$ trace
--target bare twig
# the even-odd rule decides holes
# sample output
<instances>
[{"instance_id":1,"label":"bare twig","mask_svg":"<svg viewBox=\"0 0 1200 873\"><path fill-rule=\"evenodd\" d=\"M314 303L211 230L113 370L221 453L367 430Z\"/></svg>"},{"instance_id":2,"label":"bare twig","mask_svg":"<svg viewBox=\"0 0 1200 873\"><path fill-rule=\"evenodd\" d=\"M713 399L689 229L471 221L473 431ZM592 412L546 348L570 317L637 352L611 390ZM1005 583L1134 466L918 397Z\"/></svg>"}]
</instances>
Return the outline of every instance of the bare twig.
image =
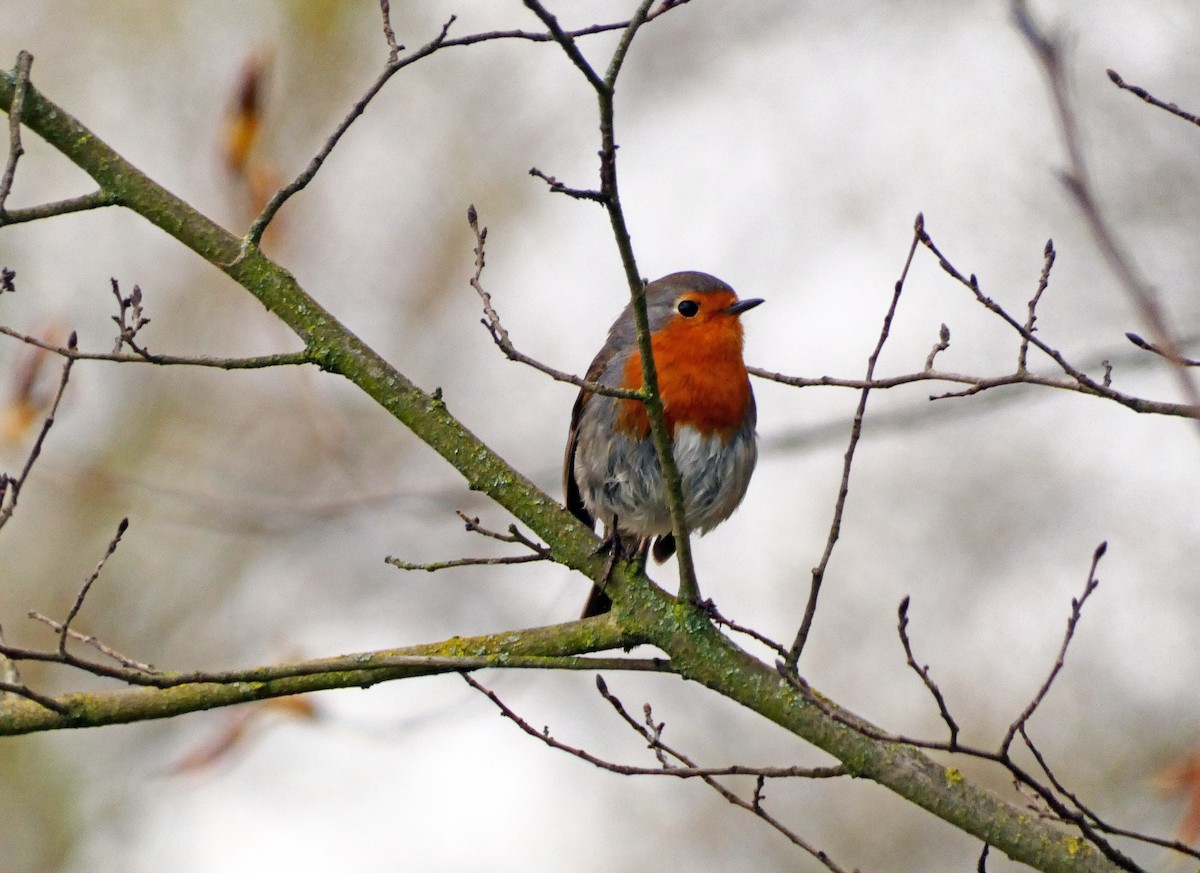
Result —
<instances>
[{"instance_id":1,"label":"bare twig","mask_svg":"<svg viewBox=\"0 0 1200 873\"><path fill-rule=\"evenodd\" d=\"M401 69L437 51L443 44L456 17L452 15L442 27L440 33L424 46L403 58L388 61L384 69L372 84L328 137L320 149L301 173L292 181L275 193L252 223L243 241L241 257L252 248L260 244L263 233L283 205L294 195L305 188L317 174L336 145L390 78Z\"/></svg>"},{"instance_id":2,"label":"bare twig","mask_svg":"<svg viewBox=\"0 0 1200 873\"><path fill-rule=\"evenodd\" d=\"M120 199L112 193L103 190L99 190L88 194L20 209L0 211L0 227L40 220L52 217L116 205L120 204Z\"/></svg>"},{"instance_id":3,"label":"bare twig","mask_svg":"<svg viewBox=\"0 0 1200 873\"><path fill-rule=\"evenodd\" d=\"M746 635L769 648L782 657L786 657L788 651L787 648L750 627L739 624L721 614L712 600L705 600L704 606L706 613L715 624L725 627L736 633Z\"/></svg>"},{"instance_id":4,"label":"bare twig","mask_svg":"<svg viewBox=\"0 0 1200 873\"><path fill-rule=\"evenodd\" d=\"M419 571L433 572L448 569L472 566L493 566L523 564L551 560L550 555L534 554L523 555L490 557L466 557L437 562L410 562L391 556L385 557L385 563L406 571Z\"/></svg>"},{"instance_id":5,"label":"bare twig","mask_svg":"<svg viewBox=\"0 0 1200 873\"><path fill-rule=\"evenodd\" d=\"M0 488L0 529L6 524L15 510L22 489L35 463L40 455L47 436L54 423L57 412L66 388L74 361L68 357L64 363L59 385L49 411L27 457L21 472L16 479L4 474L0 479L4 486ZM67 350L75 349L77 338L73 332L68 340Z\"/></svg>"},{"instance_id":6,"label":"bare twig","mask_svg":"<svg viewBox=\"0 0 1200 873\"><path fill-rule=\"evenodd\" d=\"M395 64L398 59L399 53L405 47L398 44L391 22L390 15L390 4L389 0L380 0L380 3L385 40L389 50L388 55L388 64Z\"/></svg>"},{"instance_id":7,"label":"bare twig","mask_svg":"<svg viewBox=\"0 0 1200 873\"><path fill-rule=\"evenodd\" d=\"M4 681L0 681L0 692L13 694L31 700L47 709L64 716L70 715L70 709L58 700L35 691L24 684Z\"/></svg>"},{"instance_id":8,"label":"bare twig","mask_svg":"<svg viewBox=\"0 0 1200 873\"><path fill-rule=\"evenodd\" d=\"M1134 332L1126 332L1125 336L1137 347L1163 357L1169 357L1163 350L1148 342ZM1194 367L1200 366L1200 360L1182 357L1177 362L1183 366Z\"/></svg>"},{"instance_id":9,"label":"bare twig","mask_svg":"<svg viewBox=\"0 0 1200 873\"><path fill-rule=\"evenodd\" d=\"M948 349L950 344L950 332L948 326L943 323L940 328L938 342L934 345L926 359L922 373L932 373L935 359L938 354Z\"/></svg>"},{"instance_id":10,"label":"bare twig","mask_svg":"<svg viewBox=\"0 0 1200 873\"><path fill-rule=\"evenodd\" d=\"M546 182L552 192L566 195L575 199L587 200L604 204L606 195L593 189L581 189L569 187L555 178L534 167L529 170L529 175L539 178Z\"/></svg>"},{"instance_id":11,"label":"bare twig","mask_svg":"<svg viewBox=\"0 0 1200 873\"><path fill-rule=\"evenodd\" d=\"M623 398L641 400L645 396L643 391L599 384L551 367L519 351L512 342L491 302L491 295L482 287L482 272L485 266L485 246L488 228L480 226L474 205L468 207L468 222L476 238L475 255L475 270L469 282L482 301L484 316L481 322L488 330L498 348L511 360L531 367L558 381L569 383L594 393Z\"/></svg>"},{"instance_id":12,"label":"bare twig","mask_svg":"<svg viewBox=\"0 0 1200 873\"><path fill-rule=\"evenodd\" d=\"M0 218L6 213L5 205L14 181L16 168L20 158L24 153L20 135L21 121L33 58L31 54L22 50L18 54L14 70L15 74L15 88L8 119L9 133L9 147L8 156L3 174L0 178Z\"/></svg>"},{"instance_id":13,"label":"bare twig","mask_svg":"<svg viewBox=\"0 0 1200 873\"><path fill-rule=\"evenodd\" d=\"M540 740L550 747L569 754L606 771L626 775L670 776L683 779L722 776L762 776L766 778L833 778L846 775L845 769L840 766L808 768L796 767L757 767L742 765L734 765L723 767L700 767L693 765L685 767L643 767L616 763L598 757L581 748L576 748L555 738L545 729L539 730L505 704L499 696L470 676L464 673L463 678L472 687L488 698L500 711L503 716L510 720L526 733Z\"/></svg>"},{"instance_id":14,"label":"bare twig","mask_svg":"<svg viewBox=\"0 0 1200 873\"><path fill-rule=\"evenodd\" d=\"M570 60L598 93L602 93L608 89L608 84L604 81L583 56L576 43L574 35L563 30L556 19L538 0L525 0L525 6L539 18ZM632 25L632 21L625 29Z\"/></svg>"},{"instance_id":15,"label":"bare twig","mask_svg":"<svg viewBox=\"0 0 1200 873\"><path fill-rule=\"evenodd\" d=\"M831 870L837 871L841 869L826 853L814 847L767 812L762 806L763 788L768 774L759 772L752 798L748 802L709 774L700 776L703 782L732 804L755 815L784 836L795 845L811 855ZM618 698L609 691L601 676L597 676L597 689L626 723L647 742L656 755L664 771L671 772L682 768L673 767L668 759L673 758L688 768L695 768L694 760L666 744L661 737L666 723L655 721L649 703L643 707L644 721L640 723L631 716ZM824 768L812 768L800 774L805 778L827 778L848 774L843 765Z\"/></svg>"},{"instance_id":16,"label":"bare twig","mask_svg":"<svg viewBox=\"0 0 1200 873\"><path fill-rule=\"evenodd\" d=\"M1111 389L1109 373L1102 381L1097 381L1073 365L1058 351L1043 341L992 299L983 294L976 275L965 276L946 258L926 232L921 231L921 243L934 254L943 270L970 290L979 303L1002 319L1023 339L1049 357L1074 382L1074 386L1032 375L1018 373L997 379L981 380L972 378L947 380L969 382L973 386L965 391L939 395L935 399L972 395L995 385L1027 382L1071 390L1106 398L1139 412L1152 412L1194 418L1200 415L1200 406L1150 401Z\"/></svg>"},{"instance_id":17,"label":"bare twig","mask_svg":"<svg viewBox=\"0 0 1200 873\"><path fill-rule=\"evenodd\" d=\"M1006 755L1017 732L1021 731L1049 691L1052 684L1064 665L1066 653L1081 615L1084 604L1100 582L1095 576L1098 564L1107 550L1107 542L1102 542L1094 552L1086 584L1081 597L1072 599L1072 609L1058 656L1049 674L1038 691L1022 713L1010 726L1000 746L1000 754Z\"/></svg>"},{"instance_id":18,"label":"bare twig","mask_svg":"<svg viewBox=\"0 0 1200 873\"><path fill-rule=\"evenodd\" d=\"M595 756L583 749L570 746L554 738L547 727L539 731L509 707L492 691L464 673L464 680L491 701L503 715L530 736L557 750L563 751L600 769L623 775L643 775L679 778L699 778L733 804L754 814L835 872L842 870L823 852L816 849L764 810L761 803L762 785L766 778L829 778L847 775L842 766L819 768L760 768L739 766L712 768L699 767L691 759L666 745L661 738L662 724L655 724L648 705L645 712L646 724L641 724L631 717L617 698L609 692L601 677L596 677L599 691L618 713L650 746L659 758L660 766L651 768L617 764ZM752 800L747 801L721 784L716 776L757 775L758 780ZM681 762L684 766L673 766L668 761L668 756Z\"/></svg>"},{"instance_id":19,"label":"bare twig","mask_svg":"<svg viewBox=\"0 0 1200 873\"><path fill-rule=\"evenodd\" d=\"M900 603L898 611L898 633L905 652L907 664L916 672L932 695L938 707L941 717L948 727L950 736L948 746L952 752L957 746L959 727L949 711L942 693L938 686L931 678L928 666L919 665L915 659L907 632L909 599L906 595Z\"/></svg>"},{"instance_id":20,"label":"bare twig","mask_svg":"<svg viewBox=\"0 0 1200 873\"><path fill-rule=\"evenodd\" d=\"M28 617L45 625L61 637L64 634L71 639L91 647L125 667L145 673L162 675L152 665L139 661L123 654L94 636L81 633L62 624L36 611L28 611Z\"/></svg>"},{"instance_id":21,"label":"bare twig","mask_svg":"<svg viewBox=\"0 0 1200 873\"><path fill-rule=\"evenodd\" d=\"M341 139L391 77L404 68L440 50L451 47L472 45L480 42L515 39L537 42L559 42L560 36L570 41L580 37L616 30L628 30L630 22L593 25L576 30L542 33L513 30L483 32L452 39L447 36L456 16L451 16L442 27L440 33L422 47L403 57L398 56L403 47L396 44L390 23L390 4L381 0L385 37L388 47L388 59L384 68L326 140L301 174L274 195L248 229L239 258L260 243L264 232L279 210L287 201L310 183ZM644 20L652 20L682 3L664 3L654 14Z\"/></svg>"},{"instance_id":22,"label":"bare twig","mask_svg":"<svg viewBox=\"0 0 1200 873\"><path fill-rule=\"evenodd\" d=\"M92 586L98 578L108 560L115 552L129 524L128 518L123 518L119 524L116 533L109 543L106 551L90 575L86 578L79 591L75 600L59 630L58 650L60 655L65 655L70 624L78 614L83 605L84 601Z\"/></svg>"},{"instance_id":23,"label":"bare twig","mask_svg":"<svg viewBox=\"0 0 1200 873\"><path fill-rule=\"evenodd\" d=\"M136 283L129 297L122 297L117 278L110 278L111 288L118 303L118 314L110 318L118 325L119 331L112 354L118 354L123 346L127 346L135 353L144 357L149 353L136 341L137 335L143 327L150 323L150 319L145 317L142 306L142 291Z\"/></svg>"},{"instance_id":24,"label":"bare twig","mask_svg":"<svg viewBox=\"0 0 1200 873\"><path fill-rule=\"evenodd\" d=\"M1095 387L1072 378L1065 379L1031 373L1014 373L993 377L987 377L937 370L924 370L902 375L868 380L825 376L819 377L801 377L779 373L756 367L747 367L748 371L756 377L796 387L829 387L887 389L922 381L959 383L969 386L967 391L930 395L930 400L978 394L995 388L1016 385L1031 385L1075 392L1111 400L1139 413L1186 417L1194 415L1194 408L1185 404L1151 400L1115 390L1101 381L1089 380Z\"/></svg>"},{"instance_id":25,"label":"bare twig","mask_svg":"<svg viewBox=\"0 0 1200 873\"><path fill-rule=\"evenodd\" d=\"M1044 261L1038 285L1028 304L1028 316L1024 326L1025 334L1022 338L1018 355L1017 372L1025 372L1029 342L1026 336L1032 335L1035 329L1036 317L1036 308L1044 291L1048 285L1049 277L1056 255L1052 240L1048 240L1044 250Z\"/></svg>"},{"instance_id":26,"label":"bare twig","mask_svg":"<svg viewBox=\"0 0 1200 873\"><path fill-rule=\"evenodd\" d=\"M469 517L460 510L456 510L456 514L464 523L466 530L500 542L524 545L536 553L548 556L550 552L549 547L532 539L521 532L514 524L510 524L507 533L502 533L490 530L482 526L478 517Z\"/></svg>"},{"instance_id":27,"label":"bare twig","mask_svg":"<svg viewBox=\"0 0 1200 873\"><path fill-rule=\"evenodd\" d=\"M153 354L144 350L134 354L84 352L68 346L60 346L31 335L21 333L0 324L0 334L6 335L22 342L51 352L69 360L89 360L122 363L145 363L166 366L194 366L229 370L260 369L278 366L288 366L314 363L313 358L307 351L293 352L245 358L228 358L205 356L182 356Z\"/></svg>"},{"instance_id":28,"label":"bare twig","mask_svg":"<svg viewBox=\"0 0 1200 873\"><path fill-rule=\"evenodd\" d=\"M422 563L413 563L389 556L384 562L403 570L421 570L431 572L457 567L520 564L542 561L553 560L550 548L522 534L515 524L511 524L507 534L490 530L481 526L479 518L471 518L461 511L455 511L469 532L474 532L491 539L506 543L523 545L531 550L532 554L512 556L477 558L469 557L440 562Z\"/></svg>"},{"instance_id":29,"label":"bare twig","mask_svg":"<svg viewBox=\"0 0 1200 873\"><path fill-rule=\"evenodd\" d=\"M1126 83L1115 70L1109 69L1106 72L1111 81L1121 89L1129 91L1147 103L1170 113L1195 125L1200 126L1200 116L1182 110L1174 103L1167 103L1156 98L1143 88Z\"/></svg>"},{"instance_id":30,"label":"bare twig","mask_svg":"<svg viewBox=\"0 0 1200 873\"><path fill-rule=\"evenodd\" d=\"M1106 544L1101 544L1094 553L1083 596L1072 601L1072 611L1059 655L1048 677L1024 711L1014 722L998 749L994 751L964 745L958 742L956 725L944 708L943 717L952 728L950 742L927 741L885 732L846 712L818 694L782 660L776 663L780 675L830 718L872 739L903 744L930 750L961 754L1002 765L1010 773L1018 787L1028 789L1036 801L1045 806L1046 814L1075 827L1109 859L1126 870L1137 871L1140 867L1104 839L1103 834L1128 837L1200 857L1200 852L1177 843L1114 827L1103 821L1062 784L1053 773L1045 759L1029 738L1026 728L1027 722L1045 697L1065 660L1065 653L1080 617L1083 604L1098 584L1095 575L1097 566L1106 549ZM1010 753L1012 742L1017 733L1021 736L1049 781L1048 786L1019 765ZM910 664L926 679L928 675L915 665L905 631L904 601L901 607L901 635ZM944 701L939 699L939 709L944 707Z\"/></svg>"},{"instance_id":31,"label":"bare twig","mask_svg":"<svg viewBox=\"0 0 1200 873\"><path fill-rule=\"evenodd\" d=\"M1193 415L1200 430L1200 392L1187 369L1183 366L1178 346L1156 293L1138 272L1129 255L1122 246L1096 198L1085 159L1076 119L1068 91L1068 82L1063 50L1059 39L1038 26L1024 0L1012 0L1011 8L1014 21L1042 67L1054 106L1068 161L1068 168L1060 177L1075 200L1096 244L1127 296L1137 309L1155 344L1171 362L1182 396L1195 410Z\"/></svg>"},{"instance_id":32,"label":"bare twig","mask_svg":"<svg viewBox=\"0 0 1200 873\"><path fill-rule=\"evenodd\" d=\"M952 749L949 743L938 741L928 741L885 732L846 712L813 690L807 681L793 671L784 661L780 660L776 665L779 675L827 716L870 739L928 750L955 753L999 764L1009 772L1017 785L1028 787L1059 821L1073 825L1113 863L1133 873L1142 873L1141 868L1106 840L1100 832L1114 832L1067 806L1057 795L1051 786L1044 785L1016 762L1009 754L957 744ZM1157 843L1153 838L1146 838L1146 842ZM1200 853L1188 852L1199 857Z\"/></svg>"},{"instance_id":33,"label":"bare twig","mask_svg":"<svg viewBox=\"0 0 1200 873\"><path fill-rule=\"evenodd\" d=\"M825 548L819 563L812 571L809 597L799 629L786 660L789 667L795 669L809 635L825 573L840 533L841 523L849 488L849 480L855 453L861 434L870 387L862 387L852 424L848 446L845 453L841 480ZM923 215L918 215L915 222L914 235L900 277L895 284L889 306L885 315L877 342L868 360L865 380L868 384L873 380L875 367L890 333L891 324L912 262L923 231Z\"/></svg>"}]
</instances>

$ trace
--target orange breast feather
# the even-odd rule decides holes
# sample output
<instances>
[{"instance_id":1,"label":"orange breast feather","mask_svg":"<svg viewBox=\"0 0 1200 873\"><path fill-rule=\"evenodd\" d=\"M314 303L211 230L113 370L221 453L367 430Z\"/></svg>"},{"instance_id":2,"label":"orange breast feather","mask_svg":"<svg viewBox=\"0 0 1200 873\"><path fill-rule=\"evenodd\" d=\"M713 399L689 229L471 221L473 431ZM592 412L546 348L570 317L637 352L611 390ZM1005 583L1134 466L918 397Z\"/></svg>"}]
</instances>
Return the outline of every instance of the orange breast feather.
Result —
<instances>
[{"instance_id":1,"label":"orange breast feather","mask_svg":"<svg viewBox=\"0 0 1200 873\"><path fill-rule=\"evenodd\" d=\"M653 337L652 344L660 391L664 402L666 423L673 437L680 426L692 426L705 435L716 433L726 440L741 426L750 400L750 388L742 357L743 335L739 318L726 314L715 314L704 320L689 321L678 317ZM644 405L638 400L622 400L617 423L621 429L641 437L649 434L649 424ZM641 354L633 353L625 364L622 383L628 387L642 387Z\"/></svg>"}]
</instances>

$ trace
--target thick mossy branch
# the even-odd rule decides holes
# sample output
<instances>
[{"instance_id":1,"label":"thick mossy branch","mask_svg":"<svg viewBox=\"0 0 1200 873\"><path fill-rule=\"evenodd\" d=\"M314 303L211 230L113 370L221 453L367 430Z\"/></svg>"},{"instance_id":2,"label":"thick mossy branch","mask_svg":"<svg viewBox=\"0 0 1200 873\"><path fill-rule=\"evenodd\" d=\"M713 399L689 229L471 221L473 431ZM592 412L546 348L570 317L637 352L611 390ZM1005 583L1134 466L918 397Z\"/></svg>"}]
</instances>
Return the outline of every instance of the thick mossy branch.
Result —
<instances>
[{"instance_id":1,"label":"thick mossy branch","mask_svg":"<svg viewBox=\"0 0 1200 873\"><path fill-rule=\"evenodd\" d=\"M93 727L155 719L265 699L339 688L367 687L380 682L490 667L507 668L578 669L591 667L575 655L636 645L643 640L622 628L614 619L602 619L467 638L457 637L438 643L319 660L300 664L265 667L237 674L241 681L195 682L164 688L152 687L106 692L67 694L55 699L69 711L62 715L25 698L10 697L0 702L0 736L70 728ZM160 678L171 682L171 673Z\"/></svg>"},{"instance_id":2,"label":"thick mossy branch","mask_svg":"<svg viewBox=\"0 0 1200 873\"><path fill-rule=\"evenodd\" d=\"M771 667L739 649L713 627L700 607L678 602L619 564L610 583L622 590L612 614L582 622L398 650L377 656L468 656L504 667L504 657L562 657L645 642L664 650L676 672L738 702L835 756L858 775L875 781L1022 862L1046 871L1112 871L1120 869L1091 846L987 792L912 747L876 740L851 729L808 700ZM554 560L595 580L603 578L605 561L591 532L482 443L448 412L441 399L416 387L306 294L288 272L243 242L146 177L30 85L25 96L22 122L91 176L105 197L143 216L234 279L299 335L315 363L352 381L460 471L472 489L483 491L549 544ZM383 664L247 682L198 684L59 697L71 712L64 716L30 701L10 698L0 708L0 734L110 724L163 717L261 699L476 667ZM0 109L9 110L14 92L14 75L0 74Z\"/></svg>"}]
</instances>

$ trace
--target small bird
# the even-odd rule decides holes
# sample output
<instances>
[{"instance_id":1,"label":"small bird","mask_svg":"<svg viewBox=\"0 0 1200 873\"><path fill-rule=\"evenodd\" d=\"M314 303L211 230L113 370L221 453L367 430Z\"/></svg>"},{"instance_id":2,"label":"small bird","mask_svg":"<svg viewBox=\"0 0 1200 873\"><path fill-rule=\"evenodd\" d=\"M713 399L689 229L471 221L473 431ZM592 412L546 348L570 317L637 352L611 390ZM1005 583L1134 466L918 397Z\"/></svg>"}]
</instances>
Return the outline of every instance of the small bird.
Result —
<instances>
[{"instance_id":1,"label":"small bird","mask_svg":"<svg viewBox=\"0 0 1200 873\"><path fill-rule=\"evenodd\" d=\"M744 498L756 461L756 405L743 358L743 332L740 315L764 302L760 299L739 300L732 287L702 272L677 272L647 284L645 294L653 354L667 428L672 437L674 459L681 475L685 515L690 530L702 535L729 517ZM660 564L676 551L661 471L643 402L603 395L582 389L574 405L564 461L564 486L567 508L589 528L602 521L610 547L624 551L631 540L643 555L654 537L653 555ZM642 366L631 303L613 323L606 342L587 370L586 380L603 385L635 390L642 388ZM583 613L584 618L608 612L613 603L601 587L594 587Z\"/></svg>"}]
</instances>

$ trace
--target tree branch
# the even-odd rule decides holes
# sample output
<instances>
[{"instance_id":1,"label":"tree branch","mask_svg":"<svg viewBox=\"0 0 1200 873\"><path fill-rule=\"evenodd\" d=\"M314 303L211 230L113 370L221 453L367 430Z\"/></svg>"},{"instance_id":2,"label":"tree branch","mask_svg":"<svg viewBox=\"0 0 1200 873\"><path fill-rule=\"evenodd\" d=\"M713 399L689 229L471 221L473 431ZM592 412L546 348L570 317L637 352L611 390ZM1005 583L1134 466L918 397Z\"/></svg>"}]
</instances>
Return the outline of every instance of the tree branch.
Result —
<instances>
[{"instance_id":1,"label":"tree branch","mask_svg":"<svg viewBox=\"0 0 1200 873\"><path fill-rule=\"evenodd\" d=\"M845 453L841 480L825 548L819 563L812 571L809 596L800 626L786 660L790 669L794 671L809 635L825 573L840 532L841 523L848 494L850 475L855 453L861 434L866 405L877 362L890 333L891 324L923 230L923 215L918 215L915 223L914 234L900 277L895 284L892 297L885 315L876 345L868 359L865 381L867 385L862 388L853 420L847 449Z\"/></svg>"},{"instance_id":2,"label":"tree branch","mask_svg":"<svg viewBox=\"0 0 1200 873\"><path fill-rule=\"evenodd\" d=\"M39 220L46 218L111 206L119 204L119 200L114 194L101 190L89 194L25 208L0 212L0 227Z\"/></svg>"},{"instance_id":3,"label":"tree branch","mask_svg":"<svg viewBox=\"0 0 1200 873\"><path fill-rule=\"evenodd\" d=\"M1025 0L1012 0L1011 7L1013 19L1043 69L1068 161L1068 168L1060 178L1075 200L1096 244L1129 300L1133 303L1155 343L1170 361L1184 400L1196 410L1194 416L1200 429L1200 391L1184 364L1164 310L1154 290L1138 272L1128 252L1124 250L1101 208L1094 191L1068 89L1067 74L1061 41L1056 36L1042 29L1033 18Z\"/></svg>"},{"instance_id":4,"label":"tree branch","mask_svg":"<svg viewBox=\"0 0 1200 873\"><path fill-rule=\"evenodd\" d=\"M9 139L8 155L4 171L0 178L0 221L6 213L6 202L13 184L17 165L24 152L20 135L21 119L24 101L28 85L33 56L22 49L18 54L14 69L15 89L8 117Z\"/></svg>"},{"instance_id":5,"label":"tree branch","mask_svg":"<svg viewBox=\"0 0 1200 873\"><path fill-rule=\"evenodd\" d=\"M1174 103L1169 103L1159 100L1143 88L1126 83L1114 69L1109 69L1105 71L1109 78L1118 88L1128 91L1150 105L1160 108L1192 124L1200 126L1200 116L1182 110Z\"/></svg>"},{"instance_id":6,"label":"tree branch","mask_svg":"<svg viewBox=\"0 0 1200 873\"><path fill-rule=\"evenodd\" d=\"M68 357L64 363L58 387L49 411L43 421L42 426L27 456L21 471L15 479L5 474L0 474L0 529L4 526L13 515L22 490L34 465L40 456L46 439L55 422L58 409L66 390L74 361ZM72 333L68 341L67 350L73 349L77 341L76 335Z\"/></svg>"},{"instance_id":7,"label":"tree branch","mask_svg":"<svg viewBox=\"0 0 1200 873\"><path fill-rule=\"evenodd\" d=\"M13 701L0 709L0 736L69 728L94 727L170 717L184 713L334 688L367 687L385 681L487 668L564 669L624 669L670 671L670 664L660 659L597 659L578 657L583 653L636 645L641 640L611 621L594 620L477 637L455 637L445 642L225 673L135 674L121 678L148 686L118 691L68 694L54 699L57 709L40 702ZM32 653L6 646L2 653L15 660ZM95 671L104 675L120 674L122 670ZM60 660L53 656L38 660Z\"/></svg>"}]
</instances>

